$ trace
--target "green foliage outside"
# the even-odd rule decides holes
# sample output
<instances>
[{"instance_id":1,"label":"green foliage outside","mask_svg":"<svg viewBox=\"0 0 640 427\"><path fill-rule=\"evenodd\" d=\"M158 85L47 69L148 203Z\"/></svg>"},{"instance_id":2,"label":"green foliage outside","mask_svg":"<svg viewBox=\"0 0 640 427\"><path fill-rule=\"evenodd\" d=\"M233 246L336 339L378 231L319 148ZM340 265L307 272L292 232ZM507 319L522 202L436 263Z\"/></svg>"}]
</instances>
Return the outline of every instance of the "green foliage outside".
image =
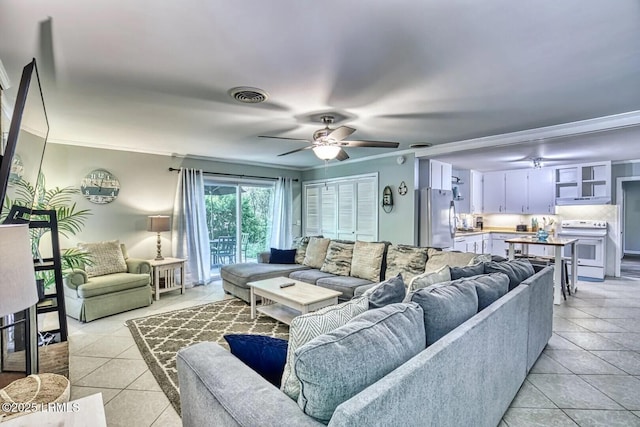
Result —
<instances>
[{"instance_id":1,"label":"green foliage outside","mask_svg":"<svg viewBox=\"0 0 640 427\"><path fill-rule=\"evenodd\" d=\"M268 240L270 232L271 204L271 199L273 192L271 188L241 186L242 231L245 236L245 241L241 251L247 260L255 259L258 253L268 249ZM210 194L205 196L205 201L207 213L207 221L210 240L223 236L236 236L237 227L236 210L236 194Z\"/></svg>"},{"instance_id":2,"label":"green foliage outside","mask_svg":"<svg viewBox=\"0 0 640 427\"><path fill-rule=\"evenodd\" d=\"M67 238L78 233L83 229L86 220L91 214L89 209L77 210L76 203L72 201L73 196L80 194L80 190L73 187L57 187L47 190L44 176L41 172L38 178L38 182L35 187L30 183L21 179L11 185L16 185L15 192L16 196L13 200L6 196L4 202L2 221L13 205L26 206L31 206L33 201L33 209L40 210L52 210L56 211L59 235ZM62 269L76 268L91 263L86 253L72 248L64 251L61 255ZM50 230L43 228L30 228L32 249L35 258L40 258L39 244L42 238ZM37 277L44 280L45 290L55 284L54 271L38 271ZM31 221L43 220L47 218L31 215Z\"/></svg>"}]
</instances>

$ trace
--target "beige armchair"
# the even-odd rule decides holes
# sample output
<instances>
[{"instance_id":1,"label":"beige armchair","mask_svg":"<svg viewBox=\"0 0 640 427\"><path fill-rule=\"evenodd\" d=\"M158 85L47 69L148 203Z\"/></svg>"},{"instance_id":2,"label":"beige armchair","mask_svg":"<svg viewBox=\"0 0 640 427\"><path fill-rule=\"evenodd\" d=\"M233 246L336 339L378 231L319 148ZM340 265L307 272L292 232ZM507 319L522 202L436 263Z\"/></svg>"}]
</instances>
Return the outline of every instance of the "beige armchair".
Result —
<instances>
[{"instance_id":1,"label":"beige armchair","mask_svg":"<svg viewBox=\"0 0 640 427\"><path fill-rule=\"evenodd\" d=\"M66 314L80 321L87 322L107 316L150 305L152 301L152 292L150 284L151 265L145 260L128 258L126 248L117 241L112 241L77 245L80 249L88 253L92 262L91 266L87 266L83 269L75 269L64 272Z\"/></svg>"}]
</instances>

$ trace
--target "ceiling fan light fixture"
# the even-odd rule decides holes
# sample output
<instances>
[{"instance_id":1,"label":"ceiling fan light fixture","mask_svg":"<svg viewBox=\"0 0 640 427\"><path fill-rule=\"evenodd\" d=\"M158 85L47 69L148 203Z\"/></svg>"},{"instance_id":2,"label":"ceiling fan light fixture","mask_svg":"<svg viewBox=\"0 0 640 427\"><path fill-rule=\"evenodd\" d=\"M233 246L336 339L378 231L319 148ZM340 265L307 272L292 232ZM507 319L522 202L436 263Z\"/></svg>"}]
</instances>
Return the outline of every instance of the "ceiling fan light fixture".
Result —
<instances>
[{"instance_id":1,"label":"ceiling fan light fixture","mask_svg":"<svg viewBox=\"0 0 640 427\"><path fill-rule=\"evenodd\" d=\"M539 169L543 167L543 159L541 158L533 158L532 161L532 165L534 169Z\"/></svg>"},{"instance_id":2,"label":"ceiling fan light fixture","mask_svg":"<svg viewBox=\"0 0 640 427\"><path fill-rule=\"evenodd\" d=\"M336 158L341 151L341 147L336 145L315 145L312 149L317 157L322 160L331 160Z\"/></svg>"}]
</instances>

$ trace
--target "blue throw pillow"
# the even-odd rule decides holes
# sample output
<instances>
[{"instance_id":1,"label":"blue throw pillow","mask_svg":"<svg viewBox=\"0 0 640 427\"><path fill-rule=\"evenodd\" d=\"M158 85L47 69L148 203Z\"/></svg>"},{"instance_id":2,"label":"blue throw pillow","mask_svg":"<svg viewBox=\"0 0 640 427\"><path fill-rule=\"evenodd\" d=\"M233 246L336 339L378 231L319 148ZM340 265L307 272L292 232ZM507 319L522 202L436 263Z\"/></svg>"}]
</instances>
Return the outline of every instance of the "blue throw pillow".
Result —
<instances>
[{"instance_id":1,"label":"blue throw pillow","mask_svg":"<svg viewBox=\"0 0 640 427\"><path fill-rule=\"evenodd\" d=\"M269 263L274 264L295 264L295 258L297 250L295 249L286 250L282 250L274 248L271 248L270 259Z\"/></svg>"},{"instance_id":2,"label":"blue throw pillow","mask_svg":"<svg viewBox=\"0 0 640 427\"><path fill-rule=\"evenodd\" d=\"M262 335L240 334L228 334L223 336L229 345L232 354L267 380L274 385L279 388L280 386L286 360L288 344L286 340Z\"/></svg>"},{"instance_id":3,"label":"blue throw pillow","mask_svg":"<svg viewBox=\"0 0 640 427\"><path fill-rule=\"evenodd\" d=\"M401 274L399 272L398 275L385 281L380 283L363 294L369 297L369 308L371 309L383 307L390 304L399 303L403 301L406 295L406 288Z\"/></svg>"}]
</instances>

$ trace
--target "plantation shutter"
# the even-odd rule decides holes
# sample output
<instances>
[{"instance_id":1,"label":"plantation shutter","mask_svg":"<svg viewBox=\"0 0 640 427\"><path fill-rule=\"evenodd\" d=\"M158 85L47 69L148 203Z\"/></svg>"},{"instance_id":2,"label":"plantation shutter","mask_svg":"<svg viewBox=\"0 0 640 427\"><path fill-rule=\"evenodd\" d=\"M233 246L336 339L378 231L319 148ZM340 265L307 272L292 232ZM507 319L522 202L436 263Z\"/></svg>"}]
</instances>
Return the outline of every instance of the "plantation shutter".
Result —
<instances>
[{"instance_id":1,"label":"plantation shutter","mask_svg":"<svg viewBox=\"0 0 640 427\"><path fill-rule=\"evenodd\" d=\"M348 240L376 241L378 237L378 178L377 174L341 178L303 184L303 208L304 234L308 236L321 234L328 238L336 238Z\"/></svg>"}]
</instances>

